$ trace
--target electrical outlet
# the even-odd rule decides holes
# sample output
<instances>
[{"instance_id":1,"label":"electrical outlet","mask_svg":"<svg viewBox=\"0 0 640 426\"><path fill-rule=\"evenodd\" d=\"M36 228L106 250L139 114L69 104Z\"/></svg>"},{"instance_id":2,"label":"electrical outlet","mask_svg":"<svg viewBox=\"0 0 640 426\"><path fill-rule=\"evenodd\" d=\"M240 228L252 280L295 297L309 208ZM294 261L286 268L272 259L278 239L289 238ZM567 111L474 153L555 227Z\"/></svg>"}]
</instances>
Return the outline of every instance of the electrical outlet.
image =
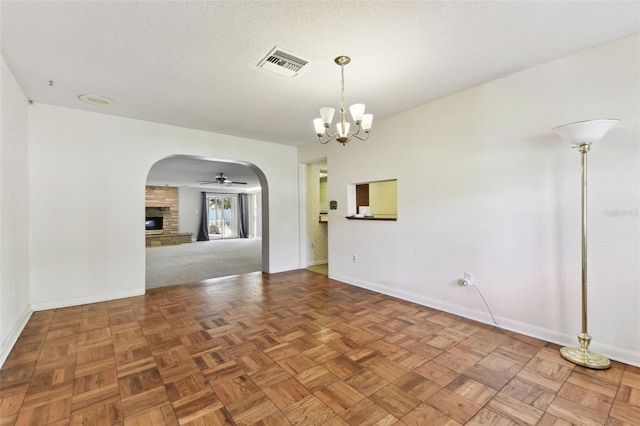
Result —
<instances>
[{"instance_id":1,"label":"electrical outlet","mask_svg":"<svg viewBox=\"0 0 640 426\"><path fill-rule=\"evenodd\" d=\"M459 283L463 286L472 286L473 284L473 278L471 273L465 272L464 272L462 281L461 279Z\"/></svg>"},{"instance_id":2,"label":"electrical outlet","mask_svg":"<svg viewBox=\"0 0 640 426\"><path fill-rule=\"evenodd\" d=\"M358 258L356 254L353 254L352 257L352 261L353 263L357 263L358 262Z\"/></svg>"}]
</instances>

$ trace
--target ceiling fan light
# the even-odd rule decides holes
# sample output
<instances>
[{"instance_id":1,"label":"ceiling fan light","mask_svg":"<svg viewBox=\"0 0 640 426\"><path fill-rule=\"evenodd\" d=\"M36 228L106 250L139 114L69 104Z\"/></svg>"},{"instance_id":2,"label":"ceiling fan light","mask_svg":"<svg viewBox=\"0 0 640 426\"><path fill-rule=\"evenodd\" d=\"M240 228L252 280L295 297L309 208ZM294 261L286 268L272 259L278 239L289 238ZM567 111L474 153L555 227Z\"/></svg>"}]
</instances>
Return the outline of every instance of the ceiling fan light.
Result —
<instances>
[{"instance_id":1,"label":"ceiling fan light","mask_svg":"<svg viewBox=\"0 0 640 426\"><path fill-rule=\"evenodd\" d=\"M330 107L324 107L319 109L320 114L323 124L324 122L325 127L329 127L331 125L335 111L335 109Z\"/></svg>"},{"instance_id":2,"label":"ceiling fan light","mask_svg":"<svg viewBox=\"0 0 640 426\"><path fill-rule=\"evenodd\" d=\"M320 137L325 133L325 127L321 118L317 118L313 120L313 124L315 129L316 134Z\"/></svg>"},{"instance_id":3,"label":"ceiling fan light","mask_svg":"<svg viewBox=\"0 0 640 426\"><path fill-rule=\"evenodd\" d=\"M359 103L358 104L354 104L350 106L349 110L353 119L356 124L360 124L363 118L365 110L365 104Z\"/></svg>"},{"instance_id":4,"label":"ceiling fan light","mask_svg":"<svg viewBox=\"0 0 640 426\"><path fill-rule=\"evenodd\" d=\"M362 128L365 132L369 132L372 126L373 114L364 114L362 120L361 124Z\"/></svg>"}]
</instances>

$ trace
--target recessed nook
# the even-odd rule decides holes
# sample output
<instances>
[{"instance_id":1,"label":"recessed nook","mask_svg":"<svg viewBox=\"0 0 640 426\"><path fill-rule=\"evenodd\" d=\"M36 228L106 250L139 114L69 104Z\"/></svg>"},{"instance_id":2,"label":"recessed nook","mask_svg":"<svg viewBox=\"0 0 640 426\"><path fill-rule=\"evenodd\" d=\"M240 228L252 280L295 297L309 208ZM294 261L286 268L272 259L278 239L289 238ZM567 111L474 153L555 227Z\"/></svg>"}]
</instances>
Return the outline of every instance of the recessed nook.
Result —
<instances>
[{"instance_id":1,"label":"recessed nook","mask_svg":"<svg viewBox=\"0 0 640 426\"><path fill-rule=\"evenodd\" d=\"M348 214L347 219L397 221L397 179L391 179L389 180L373 181L354 184L349 184L347 189L348 209Z\"/></svg>"}]
</instances>

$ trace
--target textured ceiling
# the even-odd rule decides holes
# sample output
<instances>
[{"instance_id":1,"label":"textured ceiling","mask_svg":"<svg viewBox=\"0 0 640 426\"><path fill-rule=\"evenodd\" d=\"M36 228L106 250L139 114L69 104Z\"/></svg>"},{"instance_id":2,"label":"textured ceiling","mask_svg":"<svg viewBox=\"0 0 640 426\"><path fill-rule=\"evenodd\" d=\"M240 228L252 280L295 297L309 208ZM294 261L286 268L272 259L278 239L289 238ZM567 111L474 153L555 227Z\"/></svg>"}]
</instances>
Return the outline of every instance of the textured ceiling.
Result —
<instances>
[{"instance_id":1,"label":"textured ceiling","mask_svg":"<svg viewBox=\"0 0 640 426\"><path fill-rule=\"evenodd\" d=\"M640 28L640 2L636 1L496 1L339 1L14 1L0 0L1 53L29 99L33 101L291 145L316 141L311 122L321 106L338 106L340 93L340 69L332 61L337 55L350 55L353 61L345 69L345 104L363 102L374 116L373 132L379 119L529 67L638 32ZM237 187L203 186L198 183L223 171L230 179L249 182L246 188L258 186L257 179L251 170L240 165L176 158L159 161L150 171L147 184L196 187L232 191ZM287 78L255 66L276 46L311 61L295 79ZM80 94L100 95L115 100L111 106L96 106L79 101Z\"/></svg>"},{"instance_id":2,"label":"textured ceiling","mask_svg":"<svg viewBox=\"0 0 640 426\"><path fill-rule=\"evenodd\" d=\"M5 1L0 2L2 54L28 98L36 102L58 105L291 145L315 141L311 122L320 106L337 106L339 99L339 69L332 59L341 54L352 56L352 63L345 68L346 104L364 102L376 120L505 75L639 31L639 3L635 1L510 2L360 1L329 2L321 1L116 1ZM310 63L297 78L289 79L255 66L275 45L308 59ZM99 107L79 101L78 94L102 95L115 101L113 105Z\"/></svg>"}]
</instances>

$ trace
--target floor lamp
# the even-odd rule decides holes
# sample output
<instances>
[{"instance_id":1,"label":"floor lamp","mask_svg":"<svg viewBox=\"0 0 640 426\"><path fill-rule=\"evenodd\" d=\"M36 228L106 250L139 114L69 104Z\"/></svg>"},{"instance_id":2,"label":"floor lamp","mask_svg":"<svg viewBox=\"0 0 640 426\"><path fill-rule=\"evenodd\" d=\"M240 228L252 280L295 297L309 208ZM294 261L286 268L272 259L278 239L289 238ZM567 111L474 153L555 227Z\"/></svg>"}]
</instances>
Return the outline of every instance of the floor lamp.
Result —
<instances>
[{"instance_id":1,"label":"floor lamp","mask_svg":"<svg viewBox=\"0 0 640 426\"><path fill-rule=\"evenodd\" d=\"M581 155L581 214L582 230L581 234L582 242L582 326L581 333L577 335L580 347L564 347L560 350L562 357L575 364L594 369L605 369L610 367L610 360L604 356L589 350L591 338L587 331L587 155L592 143L598 141L614 126L620 121L616 119L597 119L563 125L552 129L553 133L557 134L572 145L578 148Z\"/></svg>"}]
</instances>

